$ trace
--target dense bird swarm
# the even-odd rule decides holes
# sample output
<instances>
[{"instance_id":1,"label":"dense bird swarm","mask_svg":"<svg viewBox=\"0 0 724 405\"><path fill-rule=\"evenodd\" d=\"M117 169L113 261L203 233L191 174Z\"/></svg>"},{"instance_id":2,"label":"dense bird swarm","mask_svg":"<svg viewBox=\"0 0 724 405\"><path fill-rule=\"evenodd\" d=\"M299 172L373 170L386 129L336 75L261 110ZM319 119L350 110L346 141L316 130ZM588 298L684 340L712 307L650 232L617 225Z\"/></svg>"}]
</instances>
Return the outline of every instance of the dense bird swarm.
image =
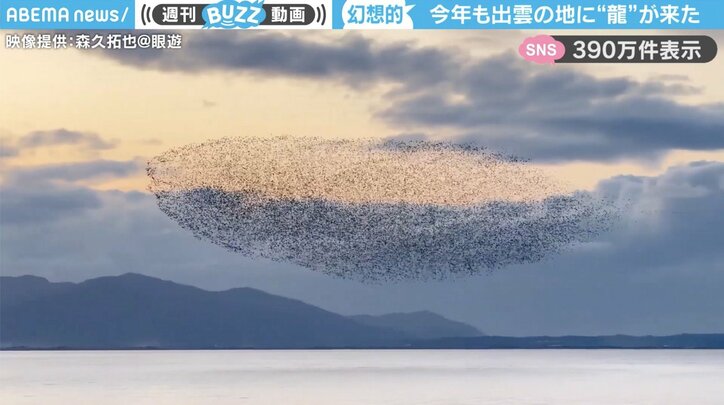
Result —
<instances>
[{"instance_id":1,"label":"dense bird swarm","mask_svg":"<svg viewBox=\"0 0 724 405\"><path fill-rule=\"evenodd\" d=\"M572 243L584 241L606 229L615 213L612 205L587 193L563 195L557 185L524 162L476 147L443 143L359 140L325 140L313 138L278 137L269 139L253 138L222 139L171 150L149 161L150 187L162 211L196 236L249 256L291 262L335 276L371 281L410 279L443 279L451 276L475 274L514 264L536 262Z\"/></svg>"}]
</instances>

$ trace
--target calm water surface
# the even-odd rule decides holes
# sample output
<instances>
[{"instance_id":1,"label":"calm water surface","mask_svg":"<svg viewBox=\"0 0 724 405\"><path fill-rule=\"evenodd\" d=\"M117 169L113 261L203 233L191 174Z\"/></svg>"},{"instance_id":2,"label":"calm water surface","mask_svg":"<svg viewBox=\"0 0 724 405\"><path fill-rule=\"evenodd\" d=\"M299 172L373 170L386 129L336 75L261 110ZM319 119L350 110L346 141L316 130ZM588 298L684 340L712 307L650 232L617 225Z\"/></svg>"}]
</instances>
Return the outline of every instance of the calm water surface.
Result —
<instances>
[{"instance_id":1,"label":"calm water surface","mask_svg":"<svg viewBox=\"0 0 724 405\"><path fill-rule=\"evenodd\" d=\"M724 404L724 351L652 350L625 351L613 350L556 350L372 351L128 351L0 352L0 404L78 404L83 403L124 404L303 404L326 405L353 404L707 404Z\"/></svg>"}]
</instances>

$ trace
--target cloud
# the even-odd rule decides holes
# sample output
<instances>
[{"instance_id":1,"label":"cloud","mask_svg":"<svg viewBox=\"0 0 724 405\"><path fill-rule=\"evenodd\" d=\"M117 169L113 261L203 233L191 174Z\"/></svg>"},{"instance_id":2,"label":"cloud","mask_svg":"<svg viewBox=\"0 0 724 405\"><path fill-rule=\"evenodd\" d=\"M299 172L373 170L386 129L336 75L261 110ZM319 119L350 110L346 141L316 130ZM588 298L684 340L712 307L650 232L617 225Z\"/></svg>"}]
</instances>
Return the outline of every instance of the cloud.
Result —
<instances>
[{"instance_id":1,"label":"cloud","mask_svg":"<svg viewBox=\"0 0 724 405\"><path fill-rule=\"evenodd\" d=\"M32 226L32 224L45 224L56 221L65 217L80 215L88 210L101 208L101 200L94 191L88 189L75 187L64 187L50 184L46 184L42 187L25 187L17 185L3 186L1 190L3 198L0 207L0 224L5 225L19 225ZM34 247L40 249L39 245Z\"/></svg>"},{"instance_id":2,"label":"cloud","mask_svg":"<svg viewBox=\"0 0 724 405\"><path fill-rule=\"evenodd\" d=\"M655 158L672 149L711 150L724 148L724 104L686 105L678 102L670 97L695 90L677 84L661 85L622 78L604 79L559 66L547 67L527 65L510 55L504 55L477 62L465 68L451 80L443 85L413 93L398 92L397 98L377 115L392 124L408 126L411 132L423 127L430 132L440 131L451 132L457 140L480 144L509 153L550 161L575 160L609 160L625 158Z\"/></svg>"},{"instance_id":3,"label":"cloud","mask_svg":"<svg viewBox=\"0 0 724 405\"><path fill-rule=\"evenodd\" d=\"M412 43L404 42L378 44L357 34L347 34L326 42L307 40L308 36L261 32L245 32L243 36L217 32L205 32L200 35L186 35L183 50L127 50L102 53L106 57L126 65L146 69L181 72L219 71L256 73L266 76L286 76L340 81L352 87L363 88L380 81L402 82L423 85L433 78L443 77L454 68L452 55L447 52L428 47L417 47Z\"/></svg>"},{"instance_id":4,"label":"cloud","mask_svg":"<svg viewBox=\"0 0 724 405\"><path fill-rule=\"evenodd\" d=\"M457 49L420 46L414 42L384 42L353 34L332 37L328 40L266 32L250 32L243 35L212 33L186 36L184 50L132 50L102 53L106 57L136 68L193 73L206 72L252 73L269 77L292 77L339 82L360 90L381 83L392 84L394 88L380 104L375 116L403 133L425 132L427 137L437 139L436 134L445 134L446 138L481 144L504 152L546 161L592 160L605 161L627 158L656 159L670 150L714 150L724 148L724 103L692 105L676 101L678 96L696 93L701 90L684 81L682 76L662 77L660 81L636 81L629 78L599 78L576 69L560 66L543 67L529 64L512 54L475 58Z\"/></svg>"},{"instance_id":5,"label":"cloud","mask_svg":"<svg viewBox=\"0 0 724 405\"><path fill-rule=\"evenodd\" d=\"M20 224L54 222L63 218L80 215L89 210L101 208L102 204L99 194L94 190L78 185L77 182L89 180L120 178L142 173L145 163L139 159L127 161L114 161L102 160L74 163L54 164L10 169L0 189L3 198L0 207L0 224Z\"/></svg>"},{"instance_id":6,"label":"cloud","mask_svg":"<svg viewBox=\"0 0 724 405\"><path fill-rule=\"evenodd\" d=\"M47 222L55 222L68 217L78 216L90 210L102 208L101 200L95 191L79 185L82 181L116 179L142 174L145 167L145 161L139 158L125 161L102 160L102 159L79 162L25 166L5 166L0 191L2 202L0 206L0 222L4 225L22 225L32 223L34 227ZM106 141L96 134L71 131L62 129L50 131L35 131L18 138L7 156L16 156L23 150L62 145L70 145L97 150L112 148L114 143Z\"/></svg>"},{"instance_id":7,"label":"cloud","mask_svg":"<svg viewBox=\"0 0 724 405\"><path fill-rule=\"evenodd\" d=\"M130 176L141 173L145 166L145 162L139 158L126 161L96 160L84 162L53 164L14 169L9 175L10 181L27 183L57 181L72 182L95 179L121 178Z\"/></svg>"},{"instance_id":8,"label":"cloud","mask_svg":"<svg viewBox=\"0 0 724 405\"><path fill-rule=\"evenodd\" d=\"M19 139L18 144L20 147L31 148L35 148L47 146L64 145L76 145L98 150L114 148L117 143L105 140L95 133L88 132L72 131L62 128L53 130L30 132Z\"/></svg>"},{"instance_id":9,"label":"cloud","mask_svg":"<svg viewBox=\"0 0 724 405\"><path fill-rule=\"evenodd\" d=\"M5 144L8 142L4 140L3 141L0 145L0 158L13 157L18 155L19 154L19 150L16 146Z\"/></svg>"},{"instance_id":10,"label":"cloud","mask_svg":"<svg viewBox=\"0 0 724 405\"><path fill-rule=\"evenodd\" d=\"M0 148L0 158L18 156L23 150L33 150L43 148L61 146L74 146L85 151L96 152L116 148L117 142L104 139L98 134L91 132L76 131L59 128L59 129L36 131L30 132L18 138L14 139L7 137L3 137L2 142L2 148Z\"/></svg>"},{"instance_id":11,"label":"cloud","mask_svg":"<svg viewBox=\"0 0 724 405\"><path fill-rule=\"evenodd\" d=\"M80 280L90 277L134 271L216 289L245 285L300 299L343 313L375 313L428 309L475 324L488 333L513 334L616 333L724 332L724 298L720 292L724 279L724 218L720 213L724 203L724 162L698 162L675 167L656 177L620 176L602 182L598 190L614 198L628 201L632 209L620 227L588 244L581 245L557 258L541 263L508 268L491 275L446 282L411 282L373 286L331 278L293 266L245 258L208 243L197 240L159 212L154 197L143 193L92 191L101 205L56 216L53 221L36 221L29 227L16 220L43 209L43 205L24 203L22 196L14 197L14 213L3 213L2 253L0 260L3 274L40 274L56 280ZM8 195L3 191L3 210Z\"/></svg>"},{"instance_id":12,"label":"cloud","mask_svg":"<svg viewBox=\"0 0 724 405\"><path fill-rule=\"evenodd\" d=\"M715 264L724 271L724 225L724 217L721 213L724 206L724 163L703 161L670 168L663 174L655 177L619 176L600 183L599 190L611 197L634 202L627 226L610 236L608 241L610 253L615 252L615 258L632 266L654 268L659 266L690 265L689 272L696 272L700 262Z\"/></svg>"}]
</instances>

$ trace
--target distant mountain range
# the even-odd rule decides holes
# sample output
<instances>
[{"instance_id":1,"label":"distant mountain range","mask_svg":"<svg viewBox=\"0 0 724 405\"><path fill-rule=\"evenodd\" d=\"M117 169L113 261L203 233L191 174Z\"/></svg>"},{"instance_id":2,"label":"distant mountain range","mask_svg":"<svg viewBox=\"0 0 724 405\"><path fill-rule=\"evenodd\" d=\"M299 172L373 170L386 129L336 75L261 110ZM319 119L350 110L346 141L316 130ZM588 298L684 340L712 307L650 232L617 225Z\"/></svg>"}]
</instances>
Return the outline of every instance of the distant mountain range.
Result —
<instances>
[{"instance_id":1,"label":"distant mountain range","mask_svg":"<svg viewBox=\"0 0 724 405\"><path fill-rule=\"evenodd\" d=\"M484 335L479 330L472 326L461 322L452 321L432 312L426 311L408 313L396 313L378 316L364 315L360 315L350 316L349 318L362 324L373 327L394 330L412 338L421 339L434 339L450 337L474 337Z\"/></svg>"},{"instance_id":2,"label":"distant mountain range","mask_svg":"<svg viewBox=\"0 0 724 405\"><path fill-rule=\"evenodd\" d=\"M179 349L250 348L259 349L358 348L482 349L499 348L724 348L724 334L688 334L669 336L605 336L517 337L485 336L476 328L426 311L375 316L366 315L342 316L305 303L250 288L237 288L224 291L213 292L137 274L130 273L121 276L96 278L80 283L54 283L36 276L0 277L0 349L131 349L146 348Z\"/></svg>"},{"instance_id":3,"label":"distant mountain range","mask_svg":"<svg viewBox=\"0 0 724 405\"><path fill-rule=\"evenodd\" d=\"M270 294L251 288L242 288L213 292L137 274L130 273L121 276L96 278L80 283L54 283L36 276L0 277L0 347L63 348L128 348L149 347L172 348L287 348L372 347L400 346L416 340L456 336L480 336L480 332L472 326L450 320L430 312L376 316L365 315L345 317L299 301Z\"/></svg>"}]
</instances>

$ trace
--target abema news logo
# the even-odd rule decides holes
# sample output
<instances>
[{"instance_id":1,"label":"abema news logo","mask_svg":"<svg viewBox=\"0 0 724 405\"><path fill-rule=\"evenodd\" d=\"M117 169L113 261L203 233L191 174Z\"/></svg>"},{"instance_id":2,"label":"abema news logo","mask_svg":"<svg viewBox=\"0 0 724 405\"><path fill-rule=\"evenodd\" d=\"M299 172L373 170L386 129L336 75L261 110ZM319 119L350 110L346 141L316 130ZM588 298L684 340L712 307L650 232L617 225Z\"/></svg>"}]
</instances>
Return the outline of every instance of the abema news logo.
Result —
<instances>
[{"instance_id":1,"label":"abema news logo","mask_svg":"<svg viewBox=\"0 0 724 405\"><path fill-rule=\"evenodd\" d=\"M133 29L135 24L135 2L131 0L58 0L51 2L40 0L2 0L0 4L0 28L5 29L32 30L59 29Z\"/></svg>"}]
</instances>

